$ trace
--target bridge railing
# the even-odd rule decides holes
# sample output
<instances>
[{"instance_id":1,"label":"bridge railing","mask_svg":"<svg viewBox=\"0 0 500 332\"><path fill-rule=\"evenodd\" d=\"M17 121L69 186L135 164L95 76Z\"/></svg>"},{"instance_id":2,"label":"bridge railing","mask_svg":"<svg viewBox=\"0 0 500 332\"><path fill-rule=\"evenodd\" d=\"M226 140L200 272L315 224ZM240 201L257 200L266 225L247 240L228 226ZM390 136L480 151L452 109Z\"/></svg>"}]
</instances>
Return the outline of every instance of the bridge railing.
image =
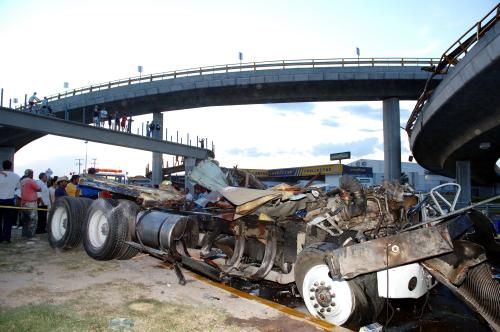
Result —
<instances>
[{"instance_id":1,"label":"bridge railing","mask_svg":"<svg viewBox=\"0 0 500 332\"><path fill-rule=\"evenodd\" d=\"M281 60L258 62L237 63L185 69L165 72L110 81L83 87L48 96L49 101L58 100L64 98L92 92L110 89L116 87L144 83L190 76L209 75L224 73L278 69L307 68L344 67L351 67L400 66L420 66L424 67L438 64L439 58L335 58L333 59L310 59L288 60Z\"/></svg>"},{"instance_id":2,"label":"bridge railing","mask_svg":"<svg viewBox=\"0 0 500 332\"><path fill-rule=\"evenodd\" d=\"M459 38L444 52L439 61L432 69L432 74L429 78L426 84L423 92L419 98L409 118L405 129L410 137L415 124L415 122L421 113L424 106L432 94L433 90L430 90L429 83L436 75L443 74L447 74L451 66L455 66L476 43L500 20L500 3L499 3L479 21L468 30Z\"/></svg>"}]
</instances>

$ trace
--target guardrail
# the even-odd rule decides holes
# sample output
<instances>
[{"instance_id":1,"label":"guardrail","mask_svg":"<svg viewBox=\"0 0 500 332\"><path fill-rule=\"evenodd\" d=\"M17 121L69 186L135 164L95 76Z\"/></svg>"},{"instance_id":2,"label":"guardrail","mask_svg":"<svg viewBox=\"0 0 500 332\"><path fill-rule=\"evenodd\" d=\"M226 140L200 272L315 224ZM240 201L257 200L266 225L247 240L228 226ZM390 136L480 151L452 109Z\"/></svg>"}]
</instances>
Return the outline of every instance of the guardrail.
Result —
<instances>
[{"instance_id":1,"label":"guardrail","mask_svg":"<svg viewBox=\"0 0 500 332\"><path fill-rule=\"evenodd\" d=\"M427 81L423 92L419 98L409 118L405 130L410 137L417 119L420 115L424 106L432 94L433 91L429 89L429 83L436 75L443 74L447 74L450 67L456 65L469 50L473 46L500 20L500 3L499 3L479 21L470 28L444 52L436 66L431 69L432 74Z\"/></svg>"},{"instance_id":2,"label":"guardrail","mask_svg":"<svg viewBox=\"0 0 500 332\"><path fill-rule=\"evenodd\" d=\"M259 62L252 62L201 67L178 70L159 73L142 76L138 76L106 82L88 86L48 96L48 100L51 101L91 92L109 89L120 86L158 81L160 80L202 75L211 75L219 73L265 70L272 69L311 68L338 67L358 67L391 66L433 66L439 62L439 58L335 58L333 59L282 60Z\"/></svg>"}]
</instances>

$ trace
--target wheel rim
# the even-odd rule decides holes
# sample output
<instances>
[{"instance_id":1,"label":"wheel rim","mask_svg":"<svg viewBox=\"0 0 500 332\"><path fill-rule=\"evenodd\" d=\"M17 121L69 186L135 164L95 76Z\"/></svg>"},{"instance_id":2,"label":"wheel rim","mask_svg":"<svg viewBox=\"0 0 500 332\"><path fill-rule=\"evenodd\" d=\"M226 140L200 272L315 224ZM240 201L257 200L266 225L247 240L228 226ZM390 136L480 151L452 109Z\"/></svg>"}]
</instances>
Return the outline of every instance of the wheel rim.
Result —
<instances>
[{"instance_id":1,"label":"wheel rim","mask_svg":"<svg viewBox=\"0 0 500 332\"><path fill-rule=\"evenodd\" d=\"M306 274L304 280L302 289L303 293L304 301L308 310L313 316L321 318L335 325L342 325L347 321L353 312L354 302L349 283L345 280L339 281L332 280L329 275L329 269L327 264L313 266Z\"/></svg>"},{"instance_id":2,"label":"wheel rim","mask_svg":"<svg viewBox=\"0 0 500 332\"><path fill-rule=\"evenodd\" d=\"M109 234L109 227L108 220L105 214L101 211L97 209L90 217L88 229L88 237L92 245L96 248L101 248L104 244Z\"/></svg>"},{"instance_id":3,"label":"wheel rim","mask_svg":"<svg viewBox=\"0 0 500 332\"><path fill-rule=\"evenodd\" d=\"M68 224L68 217L66 209L63 207L58 207L54 212L52 219L51 225L51 229L52 237L57 241L61 240L66 233Z\"/></svg>"}]
</instances>

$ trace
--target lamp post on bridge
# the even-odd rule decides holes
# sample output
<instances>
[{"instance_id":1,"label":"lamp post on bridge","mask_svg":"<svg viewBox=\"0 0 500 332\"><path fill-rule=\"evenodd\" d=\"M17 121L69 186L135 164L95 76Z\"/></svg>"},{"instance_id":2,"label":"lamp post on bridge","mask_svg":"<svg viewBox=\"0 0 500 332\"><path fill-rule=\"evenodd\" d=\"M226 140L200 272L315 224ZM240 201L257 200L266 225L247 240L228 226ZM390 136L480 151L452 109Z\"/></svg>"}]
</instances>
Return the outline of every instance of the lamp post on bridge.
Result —
<instances>
[{"instance_id":1,"label":"lamp post on bridge","mask_svg":"<svg viewBox=\"0 0 500 332\"><path fill-rule=\"evenodd\" d=\"M141 65L140 64L137 68L137 70L139 73L139 77L141 78L143 70L143 66Z\"/></svg>"},{"instance_id":2,"label":"lamp post on bridge","mask_svg":"<svg viewBox=\"0 0 500 332\"><path fill-rule=\"evenodd\" d=\"M88 149L87 150L88 146L88 141L83 142L85 143L85 169L83 170L87 170L87 159L88 153L87 155Z\"/></svg>"},{"instance_id":3,"label":"lamp post on bridge","mask_svg":"<svg viewBox=\"0 0 500 332\"><path fill-rule=\"evenodd\" d=\"M359 65L360 50L359 47L356 47L356 52L358 60L358 67Z\"/></svg>"}]
</instances>

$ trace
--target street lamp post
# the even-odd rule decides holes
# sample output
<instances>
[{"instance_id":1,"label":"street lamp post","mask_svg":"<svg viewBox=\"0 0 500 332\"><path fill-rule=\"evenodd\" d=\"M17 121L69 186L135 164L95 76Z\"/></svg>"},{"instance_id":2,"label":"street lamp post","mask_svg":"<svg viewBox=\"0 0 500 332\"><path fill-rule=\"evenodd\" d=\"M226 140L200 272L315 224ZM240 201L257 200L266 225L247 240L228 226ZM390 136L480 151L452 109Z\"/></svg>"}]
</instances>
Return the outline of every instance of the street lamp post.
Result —
<instances>
[{"instance_id":1,"label":"street lamp post","mask_svg":"<svg viewBox=\"0 0 500 332\"><path fill-rule=\"evenodd\" d=\"M141 65L140 64L137 68L137 70L139 73L139 77L141 78L143 70L143 66Z\"/></svg>"},{"instance_id":2,"label":"street lamp post","mask_svg":"<svg viewBox=\"0 0 500 332\"><path fill-rule=\"evenodd\" d=\"M356 52L358 60L358 67L359 65L360 50L359 47L356 47Z\"/></svg>"},{"instance_id":3,"label":"street lamp post","mask_svg":"<svg viewBox=\"0 0 500 332\"><path fill-rule=\"evenodd\" d=\"M88 153L87 155L88 147L88 141L83 142L85 143L85 170L87 170L87 159Z\"/></svg>"}]
</instances>

